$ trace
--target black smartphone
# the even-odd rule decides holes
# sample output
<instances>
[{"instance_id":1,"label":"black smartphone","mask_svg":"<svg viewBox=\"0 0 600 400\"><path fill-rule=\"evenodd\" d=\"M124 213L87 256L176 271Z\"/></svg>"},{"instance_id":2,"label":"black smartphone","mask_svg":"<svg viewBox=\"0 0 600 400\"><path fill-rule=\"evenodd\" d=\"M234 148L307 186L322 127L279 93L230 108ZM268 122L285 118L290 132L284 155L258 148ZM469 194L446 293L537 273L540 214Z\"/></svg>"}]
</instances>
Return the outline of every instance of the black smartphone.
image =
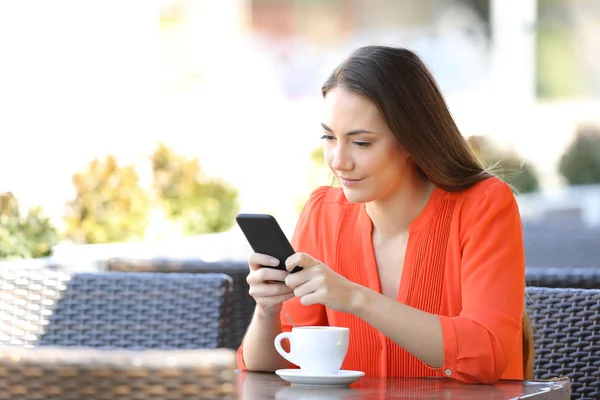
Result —
<instances>
[{"instance_id":1,"label":"black smartphone","mask_svg":"<svg viewBox=\"0 0 600 400\"><path fill-rule=\"evenodd\" d=\"M295 253L292 246L274 217L268 214L253 214L241 213L236 216L236 221L248 241L254 252L269 255L281 261L278 267L264 266L271 268L285 270L285 263L286 259ZM298 265L292 270L292 274L303 269Z\"/></svg>"}]
</instances>

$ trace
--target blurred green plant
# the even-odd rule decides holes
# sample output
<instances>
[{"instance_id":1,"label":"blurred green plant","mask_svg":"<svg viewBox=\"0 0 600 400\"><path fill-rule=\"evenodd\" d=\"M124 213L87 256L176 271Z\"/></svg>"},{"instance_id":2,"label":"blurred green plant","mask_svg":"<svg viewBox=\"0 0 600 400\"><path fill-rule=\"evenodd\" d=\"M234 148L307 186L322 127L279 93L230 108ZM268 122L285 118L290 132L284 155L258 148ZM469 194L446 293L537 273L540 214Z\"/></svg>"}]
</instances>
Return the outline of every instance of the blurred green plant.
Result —
<instances>
[{"instance_id":1,"label":"blurred green plant","mask_svg":"<svg viewBox=\"0 0 600 400\"><path fill-rule=\"evenodd\" d=\"M51 254L53 246L56 245L59 239L59 235L49 218L45 217L40 207L30 208L23 217L21 213L18 200L11 192L0 193L0 259L27 258L35 258L47 256Z\"/></svg>"},{"instance_id":2,"label":"blurred green plant","mask_svg":"<svg viewBox=\"0 0 600 400\"><path fill-rule=\"evenodd\" d=\"M577 131L573 140L560 159L558 168L559 172L567 181L571 185L591 184L600 183L600 126L582 126Z\"/></svg>"},{"instance_id":3,"label":"blurred green plant","mask_svg":"<svg viewBox=\"0 0 600 400\"><path fill-rule=\"evenodd\" d=\"M90 162L82 172L77 173L71 178L76 192L76 197L67 204L65 215L63 219L66 225L65 235L77 243L108 243L142 239L148 224L148 215L150 204L150 198L140 185L138 175L133 165L119 166L117 160L113 155L109 155L103 160L95 159Z\"/></svg>"},{"instance_id":4,"label":"blurred green plant","mask_svg":"<svg viewBox=\"0 0 600 400\"><path fill-rule=\"evenodd\" d=\"M169 219L182 222L184 235L192 235L227 231L233 225L235 216L239 212L238 191L226 182L215 178L209 178L203 174L198 158L189 159L179 155L163 144L159 144L152 155L153 183L157 198L164 208L165 214Z\"/></svg>"},{"instance_id":5,"label":"blurred green plant","mask_svg":"<svg viewBox=\"0 0 600 400\"><path fill-rule=\"evenodd\" d=\"M309 157L310 161L308 171L308 188L310 192L320 186L327 185L335 187L341 187L341 186L330 170L326 165L324 159L323 147L320 146L311 151ZM303 196L295 201L295 208L297 213L300 213L308 198L308 194Z\"/></svg>"},{"instance_id":6,"label":"blurred green plant","mask_svg":"<svg viewBox=\"0 0 600 400\"><path fill-rule=\"evenodd\" d=\"M536 91L538 98L560 98L571 97L584 94L586 90L586 74L582 70L577 52L577 39L571 16L573 5L571 0L538 0L537 5L538 20L536 26L535 41L536 61L535 65Z\"/></svg>"},{"instance_id":7,"label":"blurred green plant","mask_svg":"<svg viewBox=\"0 0 600 400\"><path fill-rule=\"evenodd\" d=\"M324 156L323 147L319 146L312 151L310 155L311 164L313 169L314 169L311 180L315 183L316 186L325 185L329 185L335 187L341 187L340 183L337 180L328 167L325 163Z\"/></svg>"},{"instance_id":8,"label":"blurred green plant","mask_svg":"<svg viewBox=\"0 0 600 400\"><path fill-rule=\"evenodd\" d=\"M479 160L485 168L490 168L492 172L505 182L512 186L513 190L518 193L525 193L534 192L539 190L539 180L536 171L532 165L526 161L515 152L510 150L502 150L491 140L483 136L476 135L468 138L467 142Z\"/></svg>"}]
</instances>

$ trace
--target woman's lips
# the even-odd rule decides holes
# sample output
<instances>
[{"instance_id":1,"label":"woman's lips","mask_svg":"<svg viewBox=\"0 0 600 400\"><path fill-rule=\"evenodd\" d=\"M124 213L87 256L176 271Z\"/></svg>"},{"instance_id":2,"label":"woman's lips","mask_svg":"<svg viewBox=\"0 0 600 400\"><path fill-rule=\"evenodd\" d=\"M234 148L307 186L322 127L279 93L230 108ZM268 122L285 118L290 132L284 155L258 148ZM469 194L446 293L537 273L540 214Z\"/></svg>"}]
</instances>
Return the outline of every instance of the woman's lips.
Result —
<instances>
[{"instance_id":1,"label":"woman's lips","mask_svg":"<svg viewBox=\"0 0 600 400\"><path fill-rule=\"evenodd\" d=\"M357 179L345 178L339 177L339 179L342 185L347 187L350 186L354 186L358 184L363 180L361 179Z\"/></svg>"}]
</instances>

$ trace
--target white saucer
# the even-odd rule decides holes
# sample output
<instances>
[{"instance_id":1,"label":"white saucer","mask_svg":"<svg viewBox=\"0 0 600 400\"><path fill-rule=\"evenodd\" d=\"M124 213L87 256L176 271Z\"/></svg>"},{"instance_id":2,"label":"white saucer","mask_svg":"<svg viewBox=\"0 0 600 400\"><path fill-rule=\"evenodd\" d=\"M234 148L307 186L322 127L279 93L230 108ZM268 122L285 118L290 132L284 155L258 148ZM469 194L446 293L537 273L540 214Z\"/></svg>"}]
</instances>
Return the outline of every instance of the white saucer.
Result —
<instances>
[{"instance_id":1,"label":"white saucer","mask_svg":"<svg viewBox=\"0 0 600 400\"><path fill-rule=\"evenodd\" d=\"M365 373L361 371L340 370L337 374L310 374L297 369L279 369L274 372L283 379L293 384L310 385L342 386L349 385L365 375Z\"/></svg>"}]
</instances>

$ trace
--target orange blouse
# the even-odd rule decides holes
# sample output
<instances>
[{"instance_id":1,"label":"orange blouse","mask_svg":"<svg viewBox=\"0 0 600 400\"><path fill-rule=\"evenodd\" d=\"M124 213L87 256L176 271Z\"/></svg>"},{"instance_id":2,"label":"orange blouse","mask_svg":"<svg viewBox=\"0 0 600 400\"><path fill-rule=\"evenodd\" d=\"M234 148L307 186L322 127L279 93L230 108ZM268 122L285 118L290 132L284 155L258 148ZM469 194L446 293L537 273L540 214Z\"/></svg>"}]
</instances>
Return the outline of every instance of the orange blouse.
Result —
<instances>
[{"instance_id":1,"label":"orange blouse","mask_svg":"<svg viewBox=\"0 0 600 400\"><path fill-rule=\"evenodd\" d=\"M453 194L436 187L425 207L409 227L409 236L397 300L407 305L439 316L444 340L444 362L441 368L434 369L417 359L373 327L352 314L335 311L321 305L303 306L296 297L284 302L281 321L283 331L291 331L286 312L297 325L323 325L350 327L350 346L342 369L364 371L367 376L402 376L407 377L448 376L461 381L474 383L493 382L499 379L523 379L523 367L521 325L524 302L525 270L522 228L518 207L510 186L493 176L463 191ZM292 242L294 249L315 257L346 278L381 293L378 271L371 238L372 224L363 204L350 203L339 188L320 187L312 193L299 218ZM245 369L241 345L238 351L238 368Z\"/></svg>"}]
</instances>

